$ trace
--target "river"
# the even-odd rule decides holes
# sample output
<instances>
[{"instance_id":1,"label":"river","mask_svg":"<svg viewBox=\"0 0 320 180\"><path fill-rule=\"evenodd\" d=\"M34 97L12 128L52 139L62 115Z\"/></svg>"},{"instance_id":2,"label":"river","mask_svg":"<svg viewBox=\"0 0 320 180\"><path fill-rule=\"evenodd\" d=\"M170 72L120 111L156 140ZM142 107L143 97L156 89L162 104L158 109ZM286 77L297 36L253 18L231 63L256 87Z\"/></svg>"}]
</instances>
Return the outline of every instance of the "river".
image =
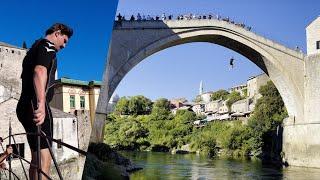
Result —
<instances>
[{"instance_id":1,"label":"river","mask_svg":"<svg viewBox=\"0 0 320 180\"><path fill-rule=\"evenodd\" d=\"M168 153L154 152L120 152L121 154L130 159L135 163L144 169L136 172L135 172L130 175L130 179L135 180L152 180L161 179L168 180L193 179L197 180L220 179L301 179L305 180L314 179L320 179L320 169L310 168L291 167L285 168L277 168L271 165L263 165L260 160L240 160L221 158L216 158L210 159L203 155L191 154L177 154L173 155Z\"/></svg>"}]
</instances>

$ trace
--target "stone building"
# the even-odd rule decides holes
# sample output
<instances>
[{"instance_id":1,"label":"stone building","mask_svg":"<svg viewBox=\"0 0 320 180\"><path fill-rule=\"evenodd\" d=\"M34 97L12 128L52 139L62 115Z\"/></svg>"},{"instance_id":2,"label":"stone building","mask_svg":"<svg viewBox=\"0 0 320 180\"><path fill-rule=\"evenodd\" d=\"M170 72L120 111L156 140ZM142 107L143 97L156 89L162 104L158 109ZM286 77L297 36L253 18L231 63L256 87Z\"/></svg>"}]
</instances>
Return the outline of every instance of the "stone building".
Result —
<instances>
[{"instance_id":1,"label":"stone building","mask_svg":"<svg viewBox=\"0 0 320 180\"><path fill-rule=\"evenodd\" d=\"M259 75L251 77L247 80L247 96L250 98L254 98L255 100L261 97L261 94L259 92L259 88L264 85L266 85L269 80L270 80L268 76L264 73Z\"/></svg>"},{"instance_id":2,"label":"stone building","mask_svg":"<svg viewBox=\"0 0 320 180\"><path fill-rule=\"evenodd\" d=\"M68 113L66 113L60 110L55 108L51 108L53 117L53 132L54 138L59 140L72 146L79 148L79 144L78 125L78 120L76 116L72 114ZM66 147L53 143L53 148L55 156L57 159L57 161L63 161L68 159L73 158L78 156L78 153Z\"/></svg>"},{"instance_id":3,"label":"stone building","mask_svg":"<svg viewBox=\"0 0 320 180\"><path fill-rule=\"evenodd\" d=\"M192 111L194 110L192 109L194 105L194 103L190 102L189 102L184 98L178 98L176 99L171 99L170 102L170 110L173 114L177 114L175 113L179 110L183 110ZM197 108L199 108L198 106ZM197 109L196 111L198 111Z\"/></svg>"},{"instance_id":4,"label":"stone building","mask_svg":"<svg viewBox=\"0 0 320 180\"><path fill-rule=\"evenodd\" d=\"M248 94L243 94L246 92L244 91L247 87L247 84L243 84L239 85L232 87L229 89L229 93L233 92L234 91L239 92L241 96L245 96Z\"/></svg>"},{"instance_id":5,"label":"stone building","mask_svg":"<svg viewBox=\"0 0 320 180\"><path fill-rule=\"evenodd\" d=\"M217 113L219 111L219 107L223 105L222 104L223 100L214 100L216 101L211 101L205 104L205 110L206 114L210 114Z\"/></svg>"},{"instance_id":6,"label":"stone building","mask_svg":"<svg viewBox=\"0 0 320 180\"><path fill-rule=\"evenodd\" d=\"M100 81L85 81L66 78L62 78L57 80L57 84L55 87L55 93L53 99L49 105L53 107L61 110L64 112L71 113L73 114L77 110L85 110L90 112L90 119L94 119L96 107L100 91L101 83Z\"/></svg>"},{"instance_id":7,"label":"stone building","mask_svg":"<svg viewBox=\"0 0 320 180\"><path fill-rule=\"evenodd\" d=\"M25 132L24 128L20 122L17 118L16 113L16 106L18 101L19 100L14 98L10 98L0 103L0 113L2 117L1 116L0 123L0 137L5 138L9 136L9 125L11 121L12 134L22 133L26 133ZM31 158L31 152L25 135L14 136L15 142L11 139L12 140L12 144L15 144L19 147L16 149L14 146L14 153L17 153L17 149L20 151L20 156L24 157L25 159L30 160ZM20 167L20 163L18 159L19 158L14 158L12 162L12 166L15 167ZM5 149L9 143L9 139L5 139L2 145ZM3 152L2 148L0 148L0 152Z\"/></svg>"},{"instance_id":8,"label":"stone building","mask_svg":"<svg viewBox=\"0 0 320 180\"><path fill-rule=\"evenodd\" d=\"M210 102L211 100L211 98L212 92L207 92L203 93L199 95L201 99L201 102L206 103Z\"/></svg>"},{"instance_id":9,"label":"stone building","mask_svg":"<svg viewBox=\"0 0 320 180\"><path fill-rule=\"evenodd\" d=\"M307 53L308 55L320 53L320 34L318 30L320 29L320 16L318 16L315 20L310 23L306 28L306 32L307 46Z\"/></svg>"},{"instance_id":10,"label":"stone building","mask_svg":"<svg viewBox=\"0 0 320 180\"><path fill-rule=\"evenodd\" d=\"M205 104L201 103L195 103L192 108L192 109L197 115L204 114L205 110Z\"/></svg>"},{"instance_id":11,"label":"stone building","mask_svg":"<svg viewBox=\"0 0 320 180\"><path fill-rule=\"evenodd\" d=\"M226 100L224 101L223 101L219 107L218 113L221 114L229 113L229 109L227 105L227 100Z\"/></svg>"},{"instance_id":12,"label":"stone building","mask_svg":"<svg viewBox=\"0 0 320 180\"><path fill-rule=\"evenodd\" d=\"M19 96L21 89L21 82L20 77L22 70L22 63L23 59L26 54L27 50L22 48L11 45L1 42L0 43L0 102L2 102L10 98L11 97L19 98Z\"/></svg>"},{"instance_id":13,"label":"stone building","mask_svg":"<svg viewBox=\"0 0 320 180\"><path fill-rule=\"evenodd\" d=\"M203 93L199 95L201 98L200 102L193 105L192 110L197 114L206 114L209 121L218 119L222 120L229 119L232 117L237 117L237 119L246 118L254 111L254 107L257 100L262 96L259 92L259 88L264 85L270 80L268 76L264 73L259 75L251 77L247 80L247 84L243 84L233 87L229 89L229 93L235 91L240 93L240 95L246 97L246 99L239 100L231 105L230 110L226 104L227 100L224 101L222 100L211 101L212 92ZM247 92L247 94L243 93Z\"/></svg>"},{"instance_id":14,"label":"stone building","mask_svg":"<svg viewBox=\"0 0 320 180\"><path fill-rule=\"evenodd\" d=\"M170 99L170 108L173 108L171 109L175 108L179 108L185 105L186 101L187 102L186 98L176 98L174 99Z\"/></svg>"},{"instance_id":15,"label":"stone building","mask_svg":"<svg viewBox=\"0 0 320 180\"><path fill-rule=\"evenodd\" d=\"M248 113L250 112L249 107L249 99L247 98L245 99L244 99L237 101L231 105L231 113Z\"/></svg>"}]
</instances>

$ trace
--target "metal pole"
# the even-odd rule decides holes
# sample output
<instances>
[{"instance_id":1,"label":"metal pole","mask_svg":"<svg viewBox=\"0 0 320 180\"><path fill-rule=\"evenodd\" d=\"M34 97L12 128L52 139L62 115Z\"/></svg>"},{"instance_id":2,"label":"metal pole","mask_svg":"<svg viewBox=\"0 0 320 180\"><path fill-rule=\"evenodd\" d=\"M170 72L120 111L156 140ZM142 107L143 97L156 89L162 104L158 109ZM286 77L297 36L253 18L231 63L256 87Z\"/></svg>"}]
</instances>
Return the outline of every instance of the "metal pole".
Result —
<instances>
[{"instance_id":1,"label":"metal pole","mask_svg":"<svg viewBox=\"0 0 320 180\"><path fill-rule=\"evenodd\" d=\"M11 138L12 134L11 121L11 117L9 120L9 146L11 146ZM11 159L12 155L10 154L8 158L9 160L8 164L9 162L9 180L11 180L11 174L12 170L11 163Z\"/></svg>"},{"instance_id":2,"label":"metal pole","mask_svg":"<svg viewBox=\"0 0 320 180\"><path fill-rule=\"evenodd\" d=\"M37 161L38 161L37 165L38 169L37 170L37 174L38 180L41 180L42 179L41 170L42 172L41 165L41 151L40 153L41 149L40 145L41 139L40 140L41 136L41 125L37 126Z\"/></svg>"},{"instance_id":3,"label":"metal pole","mask_svg":"<svg viewBox=\"0 0 320 180\"><path fill-rule=\"evenodd\" d=\"M25 168L21 159L22 158L19 158L21 165L23 169L24 174L27 180L28 180L28 178ZM17 150L19 155L21 155L20 152L19 147L18 149L17 144L15 140L14 136L12 136L13 141Z\"/></svg>"},{"instance_id":4,"label":"metal pole","mask_svg":"<svg viewBox=\"0 0 320 180\"><path fill-rule=\"evenodd\" d=\"M27 163L31 165L29 166L35 167L33 168L37 168L37 165L35 164L33 164L29 161L25 159L17 154L13 154L16 156ZM48 180L51 180L51 178L45 173L41 170L41 174L45 176Z\"/></svg>"},{"instance_id":5,"label":"metal pole","mask_svg":"<svg viewBox=\"0 0 320 180\"><path fill-rule=\"evenodd\" d=\"M13 172L7 169L3 169L9 171L9 174L13 174L15 180L17 178L19 180L19 177Z\"/></svg>"},{"instance_id":6,"label":"metal pole","mask_svg":"<svg viewBox=\"0 0 320 180\"><path fill-rule=\"evenodd\" d=\"M55 166L60 179L63 180L63 178L57 163L54 155L52 151L52 148L50 143L49 142L48 137L47 139L45 133L41 132L43 133L41 135L45 137L46 139L47 144L49 148L48 147L51 156L53 160Z\"/></svg>"},{"instance_id":7,"label":"metal pole","mask_svg":"<svg viewBox=\"0 0 320 180\"><path fill-rule=\"evenodd\" d=\"M0 139L1 143L0 141L1 147L4 153L6 151L3 146L2 141L3 143L2 139L1 137L1 141ZM6 173L4 173L6 180L8 178ZM0 178L1 180L1 175ZM4 172L3 170L2 172Z\"/></svg>"}]
</instances>

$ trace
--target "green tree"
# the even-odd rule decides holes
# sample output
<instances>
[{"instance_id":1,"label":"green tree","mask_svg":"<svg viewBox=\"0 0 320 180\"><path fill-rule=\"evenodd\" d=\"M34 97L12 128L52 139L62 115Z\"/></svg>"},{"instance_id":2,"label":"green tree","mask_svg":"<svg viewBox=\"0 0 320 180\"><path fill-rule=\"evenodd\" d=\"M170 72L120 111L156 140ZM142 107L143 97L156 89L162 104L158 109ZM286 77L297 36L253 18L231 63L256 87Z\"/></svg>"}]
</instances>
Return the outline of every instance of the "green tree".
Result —
<instances>
[{"instance_id":1,"label":"green tree","mask_svg":"<svg viewBox=\"0 0 320 180\"><path fill-rule=\"evenodd\" d=\"M145 128L142 124L131 117L123 117L125 118L120 118L116 121L110 122L106 124L105 129L105 133L106 131L104 138L105 143L106 143L118 149L137 149L142 145L146 145L146 138L148 135L148 129Z\"/></svg>"},{"instance_id":2,"label":"green tree","mask_svg":"<svg viewBox=\"0 0 320 180\"><path fill-rule=\"evenodd\" d=\"M161 99L156 100L153 105L152 112L152 116L153 120L166 120L171 119L170 114L171 114L170 109L170 103L167 99L163 98L159 98Z\"/></svg>"},{"instance_id":3,"label":"green tree","mask_svg":"<svg viewBox=\"0 0 320 180\"><path fill-rule=\"evenodd\" d=\"M276 137L276 131L277 127L281 124L284 118L287 117L287 112L282 99L278 91L274 85L270 80L266 85L261 87L258 92L263 96L256 102L254 113L250 118L248 122L249 127L252 135L252 139L251 141L255 143L252 149L258 150L258 153L265 152L265 154L269 154L272 156L277 156L281 152L274 152L274 145L277 141L272 137Z\"/></svg>"},{"instance_id":4,"label":"green tree","mask_svg":"<svg viewBox=\"0 0 320 180\"><path fill-rule=\"evenodd\" d=\"M166 98L158 99L153 105L151 114L147 114L131 116L119 116L115 114L108 115L108 122L105 127L105 142L120 149L144 149L166 151L172 148L177 148L189 143L192 150L199 150L210 155L214 155L218 150L222 149L221 153L228 155L239 156L252 154L256 156L268 154L272 156L281 153L273 150L275 149L277 127L287 115L286 109L278 91L271 81L266 85L261 87L259 91L262 96L256 103L254 112L248 120L248 125L243 125L240 121L232 122L222 122L216 121L208 123L205 127L198 129L191 123L197 118L194 113L186 110L178 110L174 117L170 112L170 103ZM132 99L133 104L151 104L149 103L142 103L144 98L137 96L131 99L123 98L117 105L118 111L122 106L127 107ZM240 93L234 92L228 95L229 101L235 101L241 99ZM141 105L133 107L137 109L141 109L140 112L147 112L146 108Z\"/></svg>"},{"instance_id":5,"label":"green tree","mask_svg":"<svg viewBox=\"0 0 320 180\"><path fill-rule=\"evenodd\" d=\"M243 97L245 97L245 99L248 95L247 92L247 88L243 88L245 89L242 89Z\"/></svg>"},{"instance_id":6,"label":"green tree","mask_svg":"<svg viewBox=\"0 0 320 180\"><path fill-rule=\"evenodd\" d=\"M127 97L121 97L117 103L115 107L115 111L114 109L115 114L122 115L128 115L129 113L129 107L128 109L129 101L127 98Z\"/></svg>"},{"instance_id":7,"label":"green tree","mask_svg":"<svg viewBox=\"0 0 320 180\"><path fill-rule=\"evenodd\" d=\"M212 101L219 100L219 99L226 100L229 94L229 92L225 90L221 90L223 89L216 91L212 93L211 98Z\"/></svg>"},{"instance_id":8,"label":"green tree","mask_svg":"<svg viewBox=\"0 0 320 180\"><path fill-rule=\"evenodd\" d=\"M197 118L195 113L187 110L178 110L176 113L175 118L174 116L175 121L180 123L183 124L191 123L197 119L195 118Z\"/></svg>"},{"instance_id":9,"label":"green tree","mask_svg":"<svg viewBox=\"0 0 320 180\"><path fill-rule=\"evenodd\" d=\"M228 100L227 100L226 104L228 107L230 111L231 109L231 105L237 101L241 100L242 99L243 99L240 94L240 93L236 91L232 91L228 96Z\"/></svg>"},{"instance_id":10,"label":"green tree","mask_svg":"<svg viewBox=\"0 0 320 180\"><path fill-rule=\"evenodd\" d=\"M138 115L149 114L151 112L152 106L152 101L149 99L141 95L137 96L131 97L128 104L129 114L134 115Z\"/></svg>"},{"instance_id":11,"label":"green tree","mask_svg":"<svg viewBox=\"0 0 320 180\"><path fill-rule=\"evenodd\" d=\"M287 112L282 99L278 91L274 85L270 80L266 85L261 87L258 92L263 96L257 101L257 103L255 106L255 110L253 115L250 119L249 124L252 128L258 130L256 131L266 132L269 130L275 130L277 126L281 124L283 119L287 116Z\"/></svg>"}]
</instances>

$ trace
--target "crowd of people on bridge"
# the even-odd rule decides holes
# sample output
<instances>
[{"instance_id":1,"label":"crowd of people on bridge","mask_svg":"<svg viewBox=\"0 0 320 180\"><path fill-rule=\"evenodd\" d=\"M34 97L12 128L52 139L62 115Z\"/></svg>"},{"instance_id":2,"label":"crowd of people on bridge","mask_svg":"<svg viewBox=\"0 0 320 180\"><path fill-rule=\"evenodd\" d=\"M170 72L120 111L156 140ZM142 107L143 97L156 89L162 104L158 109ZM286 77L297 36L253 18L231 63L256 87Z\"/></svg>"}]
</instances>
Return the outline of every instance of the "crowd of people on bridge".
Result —
<instances>
[{"instance_id":1,"label":"crowd of people on bridge","mask_svg":"<svg viewBox=\"0 0 320 180\"><path fill-rule=\"evenodd\" d=\"M139 12L136 16L132 15L131 15L129 19L119 13L116 20L117 22L128 21L156 21L175 20L192 20L196 19L200 20L204 19L205 20L210 19L208 20L213 19L225 21L235 25L246 29L250 31L251 30L251 26L247 26L243 23L238 23L228 17L222 17L218 14L214 15L213 14L199 15L193 14L191 13L183 15L182 14L178 15L175 17L172 15L166 15L164 12L161 16L155 15L157 16L152 16L148 15L146 16L142 14L142 16Z\"/></svg>"}]
</instances>

